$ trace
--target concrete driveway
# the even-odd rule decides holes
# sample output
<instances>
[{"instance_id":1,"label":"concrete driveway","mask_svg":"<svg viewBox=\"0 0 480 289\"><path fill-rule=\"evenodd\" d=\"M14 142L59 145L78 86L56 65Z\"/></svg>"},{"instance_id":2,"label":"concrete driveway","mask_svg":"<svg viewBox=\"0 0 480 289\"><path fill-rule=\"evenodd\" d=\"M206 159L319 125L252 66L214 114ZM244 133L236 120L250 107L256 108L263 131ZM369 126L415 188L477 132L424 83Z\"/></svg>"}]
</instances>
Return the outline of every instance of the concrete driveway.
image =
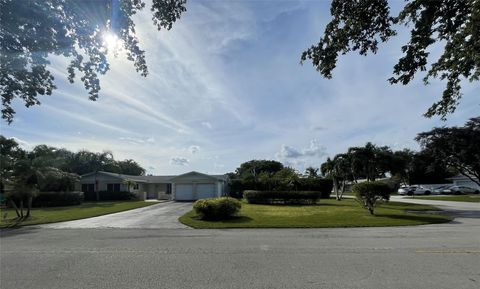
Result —
<instances>
[{"instance_id":1,"label":"concrete driveway","mask_svg":"<svg viewBox=\"0 0 480 289\"><path fill-rule=\"evenodd\" d=\"M473 224L478 225L478 218L480 218L480 204L473 202L465 202L433 200L427 200L417 199L409 197L403 196L391 196L391 201L396 201L417 204L433 205L441 209L446 211L454 216L455 220L450 224L456 224L460 223L466 225Z\"/></svg>"},{"instance_id":2,"label":"concrete driveway","mask_svg":"<svg viewBox=\"0 0 480 289\"><path fill-rule=\"evenodd\" d=\"M69 228L73 229L80 228L127 228L150 229L160 229L189 228L178 221L178 218L185 213L192 209L192 203L182 203L169 201L154 205L122 212L96 217L78 220L42 225L40 227L45 228L62 229Z\"/></svg>"}]
</instances>

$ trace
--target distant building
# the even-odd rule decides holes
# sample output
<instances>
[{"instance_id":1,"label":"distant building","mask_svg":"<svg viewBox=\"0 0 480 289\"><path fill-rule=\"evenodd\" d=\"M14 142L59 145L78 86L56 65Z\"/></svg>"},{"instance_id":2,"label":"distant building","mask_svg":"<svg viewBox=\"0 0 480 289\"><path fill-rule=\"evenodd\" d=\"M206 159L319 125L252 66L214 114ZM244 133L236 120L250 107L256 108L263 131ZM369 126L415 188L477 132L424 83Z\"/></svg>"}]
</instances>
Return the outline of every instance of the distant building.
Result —
<instances>
[{"instance_id":1,"label":"distant building","mask_svg":"<svg viewBox=\"0 0 480 289\"><path fill-rule=\"evenodd\" d=\"M447 179L450 180L454 183L454 185L471 187L472 188L476 189L480 189L480 186L469 178L467 176L459 174L460 175L458 175ZM472 176L472 178L473 178L478 181L478 179Z\"/></svg>"},{"instance_id":2,"label":"distant building","mask_svg":"<svg viewBox=\"0 0 480 289\"><path fill-rule=\"evenodd\" d=\"M134 176L101 171L97 171L82 175L75 189L88 193L103 191L116 192L129 191L137 195L140 200L151 199L162 199L184 201L190 201L205 198L217 197L226 195L227 183L227 175L210 175L192 171L178 176L173 175L167 176ZM128 189L127 180L133 184Z\"/></svg>"}]
</instances>

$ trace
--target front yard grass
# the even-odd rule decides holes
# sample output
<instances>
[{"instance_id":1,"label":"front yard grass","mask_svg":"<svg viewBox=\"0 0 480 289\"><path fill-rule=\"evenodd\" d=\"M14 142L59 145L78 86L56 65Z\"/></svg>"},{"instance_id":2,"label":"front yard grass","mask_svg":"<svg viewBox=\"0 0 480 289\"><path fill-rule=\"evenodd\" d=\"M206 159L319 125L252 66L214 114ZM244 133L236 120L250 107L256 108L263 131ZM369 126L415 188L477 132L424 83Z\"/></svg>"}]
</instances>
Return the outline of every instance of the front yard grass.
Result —
<instances>
[{"instance_id":1,"label":"front yard grass","mask_svg":"<svg viewBox=\"0 0 480 289\"><path fill-rule=\"evenodd\" d=\"M77 206L54 207L44 208L33 208L31 212L31 217L23 222L19 223L14 219L16 216L14 209L4 209L0 210L0 228L42 224L74 220L92 217L114 213L138 208L152 205L157 203L152 202L136 201L113 201L111 202L87 202ZM5 218L5 213L7 217Z\"/></svg>"},{"instance_id":2,"label":"front yard grass","mask_svg":"<svg viewBox=\"0 0 480 289\"><path fill-rule=\"evenodd\" d=\"M237 216L227 220L209 221L201 220L193 210L180 217L179 221L186 225L196 228L317 228L350 227L367 227L417 225L448 222L452 220L451 216L442 213L439 209L432 206L393 202L385 203L375 209L375 216L372 216L353 199L346 199L339 201L330 199L321 201L318 205L261 205L242 203L242 208Z\"/></svg>"},{"instance_id":3,"label":"front yard grass","mask_svg":"<svg viewBox=\"0 0 480 289\"><path fill-rule=\"evenodd\" d=\"M480 202L480 195L448 195L446 196L417 196L410 198L413 199L436 200L441 201L448 201L469 202Z\"/></svg>"}]
</instances>

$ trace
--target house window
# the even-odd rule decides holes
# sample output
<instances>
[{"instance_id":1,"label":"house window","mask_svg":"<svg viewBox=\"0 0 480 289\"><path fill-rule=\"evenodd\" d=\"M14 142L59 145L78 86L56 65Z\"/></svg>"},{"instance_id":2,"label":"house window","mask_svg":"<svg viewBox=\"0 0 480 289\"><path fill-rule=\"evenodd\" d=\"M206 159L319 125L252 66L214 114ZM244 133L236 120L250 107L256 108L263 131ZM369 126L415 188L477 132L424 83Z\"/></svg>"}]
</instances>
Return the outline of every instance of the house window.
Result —
<instances>
[{"instance_id":1,"label":"house window","mask_svg":"<svg viewBox=\"0 0 480 289\"><path fill-rule=\"evenodd\" d=\"M133 185L133 189L136 190L140 189L139 188L139 183L138 185L137 183Z\"/></svg>"},{"instance_id":2,"label":"house window","mask_svg":"<svg viewBox=\"0 0 480 289\"><path fill-rule=\"evenodd\" d=\"M114 183L116 184L107 184L107 191L110 192L120 192L120 184L118 183Z\"/></svg>"},{"instance_id":3,"label":"house window","mask_svg":"<svg viewBox=\"0 0 480 289\"><path fill-rule=\"evenodd\" d=\"M172 186L169 182L166 187L166 194L168 195L172 194L171 193Z\"/></svg>"},{"instance_id":4,"label":"house window","mask_svg":"<svg viewBox=\"0 0 480 289\"><path fill-rule=\"evenodd\" d=\"M91 193L95 191L95 185L93 184L82 184L82 189L81 187L82 192L87 193Z\"/></svg>"}]
</instances>

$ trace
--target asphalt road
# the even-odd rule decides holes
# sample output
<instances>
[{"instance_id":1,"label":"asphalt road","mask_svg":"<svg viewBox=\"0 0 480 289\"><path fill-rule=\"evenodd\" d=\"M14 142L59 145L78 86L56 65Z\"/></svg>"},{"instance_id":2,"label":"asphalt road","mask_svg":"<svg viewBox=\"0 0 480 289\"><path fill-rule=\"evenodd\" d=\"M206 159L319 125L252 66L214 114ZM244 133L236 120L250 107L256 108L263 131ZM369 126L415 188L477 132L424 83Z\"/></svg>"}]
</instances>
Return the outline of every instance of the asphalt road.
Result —
<instances>
[{"instance_id":1,"label":"asphalt road","mask_svg":"<svg viewBox=\"0 0 480 289\"><path fill-rule=\"evenodd\" d=\"M480 288L480 219L476 213L480 208L464 209L459 204L456 210L464 213L452 223L411 227L324 229L205 230L180 229L65 229L27 228L1 232L0 288L229 288L383 288Z\"/></svg>"}]
</instances>

